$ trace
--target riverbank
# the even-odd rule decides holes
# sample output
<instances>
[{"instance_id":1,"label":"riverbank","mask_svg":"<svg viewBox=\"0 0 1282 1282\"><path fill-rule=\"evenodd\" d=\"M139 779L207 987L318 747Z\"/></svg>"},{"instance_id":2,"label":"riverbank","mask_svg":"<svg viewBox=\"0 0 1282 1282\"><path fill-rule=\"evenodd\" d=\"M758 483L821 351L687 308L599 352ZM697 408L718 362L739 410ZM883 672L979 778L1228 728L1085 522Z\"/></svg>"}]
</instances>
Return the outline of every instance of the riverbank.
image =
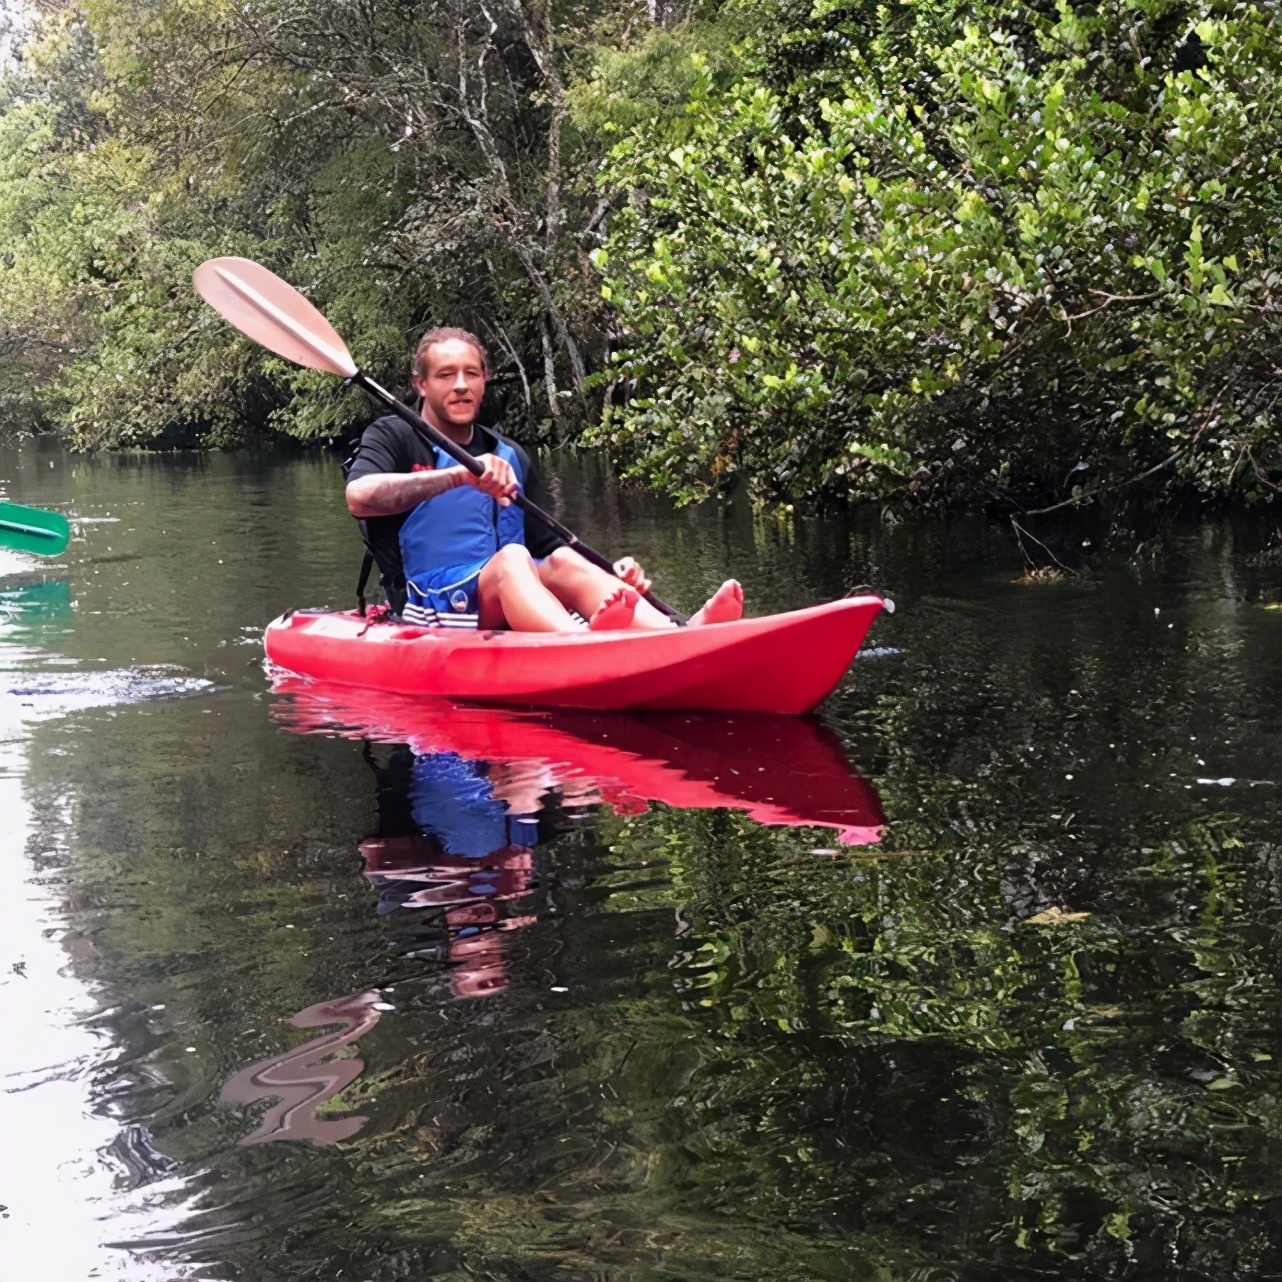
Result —
<instances>
[{"instance_id":1,"label":"riverbank","mask_svg":"<svg viewBox=\"0 0 1282 1282\"><path fill-rule=\"evenodd\" d=\"M349 12L286 0L201 11L120 1L121 8L14 13L0 63L0 409L7 422L51 421L79 449L242 442L250 431L329 441L352 431L368 412L360 393L329 377L285 368L213 318L188 286L193 268L218 254L254 257L304 291L334 322L366 371L386 386L403 385L415 338L434 323L468 326L488 344L505 414L542 440L603 442L651 488L682 500L703 497L734 475L762 502L836 498L1009 501L1026 512L1075 500L1194 492L1235 501L1276 500L1282 478L1276 371L1282 274L1276 215L1282 190L1271 104L1282 94L1279 14L1266 6L1064 11L969 0L890 10L866 2L802 9L774 0L684 6L611 0L547 23L510 4L492 24L438 0L407 16L388 7Z\"/></svg>"}]
</instances>

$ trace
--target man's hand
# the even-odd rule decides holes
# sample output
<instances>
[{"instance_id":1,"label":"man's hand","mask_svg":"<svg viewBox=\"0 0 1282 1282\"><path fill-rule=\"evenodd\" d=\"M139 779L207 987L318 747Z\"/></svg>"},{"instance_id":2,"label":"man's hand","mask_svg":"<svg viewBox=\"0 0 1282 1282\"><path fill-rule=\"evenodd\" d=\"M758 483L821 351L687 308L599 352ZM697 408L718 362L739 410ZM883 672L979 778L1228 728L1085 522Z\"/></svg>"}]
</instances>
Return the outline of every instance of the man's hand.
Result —
<instances>
[{"instance_id":1,"label":"man's hand","mask_svg":"<svg viewBox=\"0 0 1282 1282\"><path fill-rule=\"evenodd\" d=\"M614 563L614 572L620 580L643 595L649 592L652 586L642 567L632 557L625 557Z\"/></svg>"},{"instance_id":2,"label":"man's hand","mask_svg":"<svg viewBox=\"0 0 1282 1282\"><path fill-rule=\"evenodd\" d=\"M477 461L483 465L484 471L478 477L467 471L466 480L484 493L496 499L502 507L510 505L513 496L519 492L519 486L514 469L506 460L487 453L477 456Z\"/></svg>"}]
</instances>

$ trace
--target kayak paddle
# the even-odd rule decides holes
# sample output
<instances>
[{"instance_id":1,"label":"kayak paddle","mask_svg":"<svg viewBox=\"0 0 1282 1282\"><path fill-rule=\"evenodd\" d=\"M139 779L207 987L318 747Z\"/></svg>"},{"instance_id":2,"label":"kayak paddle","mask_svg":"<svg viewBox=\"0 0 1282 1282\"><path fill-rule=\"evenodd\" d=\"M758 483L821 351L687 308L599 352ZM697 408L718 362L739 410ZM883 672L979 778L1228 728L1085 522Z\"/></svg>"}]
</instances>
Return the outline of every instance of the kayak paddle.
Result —
<instances>
[{"instance_id":1,"label":"kayak paddle","mask_svg":"<svg viewBox=\"0 0 1282 1282\"><path fill-rule=\"evenodd\" d=\"M358 368L336 330L302 294L263 266L242 257L223 257L205 261L193 273L193 286L206 302L236 328L272 352L296 364L334 374L357 385L417 429L473 475L480 477L484 465ZM520 493L512 499L520 508L539 519L589 562L614 575L613 564L553 517ZM644 599L682 626L687 617L648 592Z\"/></svg>"},{"instance_id":2,"label":"kayak paddle","mask_svg":"<svg viewBox=\"0 0 1282 1282\"><path fill-rule=\"evenodd\" d=\"M70 535L69 523L62 514L7 502L0 502L0 544L22 551L48 556L58 555L67 547Z\"/></svg>"}]
</instances>

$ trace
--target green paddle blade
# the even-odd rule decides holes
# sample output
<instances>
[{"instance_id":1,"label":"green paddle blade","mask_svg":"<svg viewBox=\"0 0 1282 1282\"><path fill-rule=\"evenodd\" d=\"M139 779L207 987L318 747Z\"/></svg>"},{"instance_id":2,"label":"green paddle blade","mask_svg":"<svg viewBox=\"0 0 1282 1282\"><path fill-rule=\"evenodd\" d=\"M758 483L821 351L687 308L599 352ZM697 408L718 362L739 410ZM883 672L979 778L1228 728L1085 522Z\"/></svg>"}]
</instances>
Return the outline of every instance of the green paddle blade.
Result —
<instances>
[{"instance_id":1,"label":"green paddle blade","mask_svg":"<svg viewBox=\"0 0 1282 1282\"><path fill-rule=\"evenodd\" d=\"M0 501L0 545L31 553L50 556L60 554L67 546L70 535L68 519L58 513Z\"/></svg>"}]
</instances>

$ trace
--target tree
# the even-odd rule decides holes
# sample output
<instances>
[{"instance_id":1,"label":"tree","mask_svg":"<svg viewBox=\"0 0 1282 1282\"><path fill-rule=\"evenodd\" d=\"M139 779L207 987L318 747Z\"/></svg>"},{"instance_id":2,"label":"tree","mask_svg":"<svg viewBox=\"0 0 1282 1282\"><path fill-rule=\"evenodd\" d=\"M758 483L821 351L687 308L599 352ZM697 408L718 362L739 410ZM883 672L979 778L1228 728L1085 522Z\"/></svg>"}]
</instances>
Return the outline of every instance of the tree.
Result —
<instances>
[{"instance_id":1,"label":"tree","mask_svg":"<svg viewBox=\"0 0 1282 1282\"><path fill-rule=\"evenodd\" d=\"M1110 7L1096 12L940 1L921 5L754 5L763 33L744 45L743 74L718 81L696 46L693 87L666 129L622 122L604 182L627 201L596 258L625 339L615 357L616 380L633 394L591 436L630 457L634 474L690 500L738 474L762 497L994 497L1016 507L1043 507L1160 485L1257 498L1278 492L1282 470L1277 408L1282 185L1276 142L1282 47L1275 10L1208 3Z\"/></svg>"},{"instance_id":2,"label":"tree","mask_svg":"<svg viewBox=\"0 0 1282 1282\"><path fill-rule=\"evenodd\" d=\"M54 343L59 357L44 389L55 421L82 447L179 439L227 440L265 423L301 437L333 438L366 415L360 398L257 353L205 312L186 283L193 266L214 253L247 253L290 277L330 313L363 363L387 381L404 384L413 336L428 324L448 320L475 327L495 348L501 386L520 387L524 411L531 418L581 417L599 304L580 240L604 211L577 173L565 84L569 19L592 26L601 15L505 0L475 6L440 0L407 11L400 3L305 5L289 0L234 6L183 0L143 7L126 0L96 0L83 12L55 13L26 48L24 69L8 78L0 135L0 215L11 254L0 276L0 316L28 347Z\"/></svg>"}]
</instances>

